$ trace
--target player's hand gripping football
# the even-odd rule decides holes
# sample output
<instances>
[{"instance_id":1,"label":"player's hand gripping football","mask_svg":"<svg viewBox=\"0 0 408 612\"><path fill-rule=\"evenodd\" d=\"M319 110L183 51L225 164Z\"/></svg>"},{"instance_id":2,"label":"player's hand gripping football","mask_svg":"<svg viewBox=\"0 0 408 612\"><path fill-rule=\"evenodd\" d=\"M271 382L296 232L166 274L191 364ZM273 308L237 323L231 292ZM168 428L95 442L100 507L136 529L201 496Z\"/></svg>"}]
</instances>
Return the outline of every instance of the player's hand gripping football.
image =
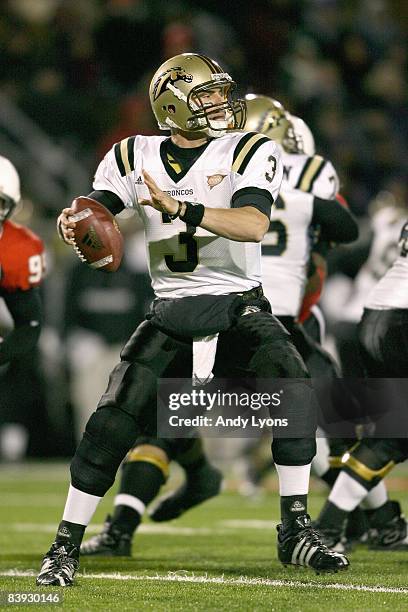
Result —
<instances>
[{"instance_id":1,"label":"player's hand gripping football","mask_svg":"<svg viewBox=\"0 0 408 612\"><path fill-rule=\"evenodd\" d=\"M146 186L148 187L151 198L151 200L142 200L138 203L145 206L151 206L157 210L171 215L177 213L179 206L179 202L160 189L150 175L144 170L142 172Z\"/></svg>"},{"instance_id":2,"label":"player's hand gripping football","mask_svg":"<svg viewBox=\"0 0 408 612\"><path fill-rule=\"evenodd\" d=\"M62 240L68 244L74 245L74 230L77 224L69 218L76 213L72 208L64 208L59 216L57 220L57 225L58 233Z\"/></svg>"}]
</instances>

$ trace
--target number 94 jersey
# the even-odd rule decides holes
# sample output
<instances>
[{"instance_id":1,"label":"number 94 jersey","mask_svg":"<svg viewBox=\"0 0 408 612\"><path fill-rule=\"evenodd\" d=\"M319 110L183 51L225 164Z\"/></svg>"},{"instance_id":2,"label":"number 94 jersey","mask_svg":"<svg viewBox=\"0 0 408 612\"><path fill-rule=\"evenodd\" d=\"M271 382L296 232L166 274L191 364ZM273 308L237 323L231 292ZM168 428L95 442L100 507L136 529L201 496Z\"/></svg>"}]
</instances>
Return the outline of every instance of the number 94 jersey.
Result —
<instances>
[{"instance_id":1,"label":"number 94 jersey","mask_svg":"<svg viewBox=\"0 0 408 612\"><path fill-rule=\"evenodd\" d=\"M259 243L233 241L214 234L200 227L195 228L189 227L181 219L170 220L168 216L150 207L137 205L141 199L151 199L143 180L142 169L146 170L161 189L177 200L201 203L208 207L229 209L235 205L261 197L270 205L277 198L283 174L280 150L274 142L260 134L239 132L230 134L211 140L188 169L183 170L175 159L170 156L165 146L166 137L154 136L135 136L116 144L107 154L97 170L93 186L97 190L108 190L118 195L126 207L137 209L144 223L149 269L155 294L159 297L182 297L209 293L217 295L248 290L261 284L261 251Z\"/></svg>"},{"instance_id":2,"label":"number 94 jersey","mask_svg":"<svg viewBox=\"0 0 408 612\"><path fill-rule=\"evenodd\" d=\"M26 290L39 285L42 279L44 271L44 246L42 240L30 230L7 219L0 230L0 295L13 292L20 290Z\"/></svg>"}]
</instances>

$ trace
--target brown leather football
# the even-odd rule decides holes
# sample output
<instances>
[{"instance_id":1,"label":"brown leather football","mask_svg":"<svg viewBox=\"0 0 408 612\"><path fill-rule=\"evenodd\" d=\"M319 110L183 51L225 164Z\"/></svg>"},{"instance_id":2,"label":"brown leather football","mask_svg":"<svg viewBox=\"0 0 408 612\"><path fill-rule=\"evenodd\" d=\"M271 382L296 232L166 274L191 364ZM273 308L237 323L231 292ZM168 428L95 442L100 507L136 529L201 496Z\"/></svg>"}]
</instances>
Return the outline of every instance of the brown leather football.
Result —
<instances>
[{"instance_id":1,"label":"brown leather football","mask_svg":"<svg viewBox=\"0 0 408 612\"><path fill-rule=\"evenodd\" d=\"M117 270L121 262L123 254L123 238L115 218L107 208L97 201L87 197L82 196L75 199L70 207L76 212L71 219L77 223L74 231L75 239L74 250L80 259L94 269L112 272Z\"/></svg>"}]
</instances>

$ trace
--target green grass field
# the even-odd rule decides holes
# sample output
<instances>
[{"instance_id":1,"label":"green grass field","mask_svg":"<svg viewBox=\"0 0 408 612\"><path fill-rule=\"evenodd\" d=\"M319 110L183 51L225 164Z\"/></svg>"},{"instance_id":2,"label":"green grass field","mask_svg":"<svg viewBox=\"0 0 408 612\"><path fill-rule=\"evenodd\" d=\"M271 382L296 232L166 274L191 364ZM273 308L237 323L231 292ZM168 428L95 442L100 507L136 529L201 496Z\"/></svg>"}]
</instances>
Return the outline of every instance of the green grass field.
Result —
<instances>
[{"instance_id":1,"label":"green grass field","mask_svg":"<svg viewBox=\"0 0 408 612\"><path fill-rule=\"evenodd\" d=\"M39 588L34 585L41 558L52 540L65 499L68 471L65 465L34 463L14 466L2 466L0 476L0 591L47 593L60 593L64 597L61 605L30 605L29 609L100 610L186 610L295 611L330 610L347 611L408 610L408 553L378 553L361 547L350 555L351 568L345 573L318 576L308 569L284 568L277 562L275 546L275 527L278 517L278 496L272 491L257 499L244 498L231 491L225 492L217 498L191 511L175 522L158 524L146 521L135 538L132 558L83 559L75 586L71 588ZM401 499L404 509L408 511L407 470L404 466L389 479L393 498ZM101 504L88 533L97 531L110 507L113 490ZM324 492L315 486L311 498L310 510L314 517L324 502ZM13 609L27 609L27 606L12 605Z\"/></svg>"}]
</instances>

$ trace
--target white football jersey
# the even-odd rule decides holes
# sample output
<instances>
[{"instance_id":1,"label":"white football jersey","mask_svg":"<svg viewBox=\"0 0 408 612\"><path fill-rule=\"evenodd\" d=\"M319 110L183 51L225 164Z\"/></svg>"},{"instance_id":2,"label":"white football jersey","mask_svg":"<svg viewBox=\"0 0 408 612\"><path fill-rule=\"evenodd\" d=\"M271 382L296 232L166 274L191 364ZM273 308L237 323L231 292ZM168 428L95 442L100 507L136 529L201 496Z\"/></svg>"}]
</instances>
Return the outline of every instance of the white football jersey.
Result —
<instances>
[{"instance_id":1,"label":"white football jersey","mask_svg":"<svg viewBox=\"0 0 408 612\"><path fill-rule=\"evenodd\" d=\"M408 309L408 221L402 229L398 245L400 250L399 255L392 266L374 287L366 300L365 307L378 310L385 310L397 308Z\"/></svg>"},{"instance_id":2,"label":"white football jersey","mask_svg":"<svg viewBox=\"0 0 408 612\"><path fill-rule=\"evenodd\" d=\"M313 213L313 201L315 196L325 199L333 199L338 192L339 184L337 173L331 163L318 155L309 157L303 154L288 154L283 151L282 156L284 170L279 200L272 211L270 228L262 243L262 267L264 291L272 306L272 312L278 316L291 316L296 317L299 313L305 288L307 267L310 256L311 243L309 229Z\"/></svg>"},{"instance_id":3,"label":"white football jersey","mask_svg":"<svg viewBox=\"0 0 408 612\"><path fill-rule=\"evenodd\" d=\"M404 220L402 209L391 206L387 206L378 210L374 215L371 221L373 233L373 238L368 258L357 274L353 284L352 293L342 308L342 318L345 320L358 322L362 316L367 297L378 281L387 271L398 256L398 241L401 229L401 225Z\"/></svg>"},{"instance_id":4,"label":"white football jersey","mask_svg":"<svg viewBox=\"0 0 408 612\"><path fill-rule=\"evenodd\" d=\"M331 162L318 155L310 156L303 154L289 154L283 151L282 158L284 169L282 185L281 189L285 191L288 189L298 189L304 192L312 194L322 199L334 199L339 190L339 178Z\"/></svg>"},{"instance_id":5,"label":"white football jersey","mask_svg":"<svg viewBox=\"0 0 408 612\"><path fill-rule=\"evenodd\" d=\"M270 228L262 243L262 268L264 292L271 304L273 314L280 316L297 316L299 312L302 301L306 279L306 270L309 259L311 242L309 235L309 228L313 213L313 195L296 190L281 191L275 207L272 212Z\"/></svg>"},{"instance_id":6,"label":"white football jersey","mask_svg":"<svg viewBox=\"0 0 408 612\"><path fill-rule=\"evenodd\" d=\"M211 293L217 295L249 290L261 284L261 247L259 243L234 241L216 235L200 227L193 234L187 231L186 223L178 219L173 220L149 206L141 206L138 201L151 198L143 180L142 169L146 170L162 190L167 192L176 199L199 203L212 208L230 208L232 196L244 189L267 190L275 201L278 195L283 173L280 148L271 140L260 134L239 132L229 134L211 141L187 172L169 172L168 163L177 168L176 160L164 162L161 156L161 146L167 137L155 136L135 136L117 143L107 154L97 169L93 186L97 190L108 190L116 194L128 208L137 209L144 224L148 263L154 291L158 297L181 297Z\"/></svg>"}]
</instances>

